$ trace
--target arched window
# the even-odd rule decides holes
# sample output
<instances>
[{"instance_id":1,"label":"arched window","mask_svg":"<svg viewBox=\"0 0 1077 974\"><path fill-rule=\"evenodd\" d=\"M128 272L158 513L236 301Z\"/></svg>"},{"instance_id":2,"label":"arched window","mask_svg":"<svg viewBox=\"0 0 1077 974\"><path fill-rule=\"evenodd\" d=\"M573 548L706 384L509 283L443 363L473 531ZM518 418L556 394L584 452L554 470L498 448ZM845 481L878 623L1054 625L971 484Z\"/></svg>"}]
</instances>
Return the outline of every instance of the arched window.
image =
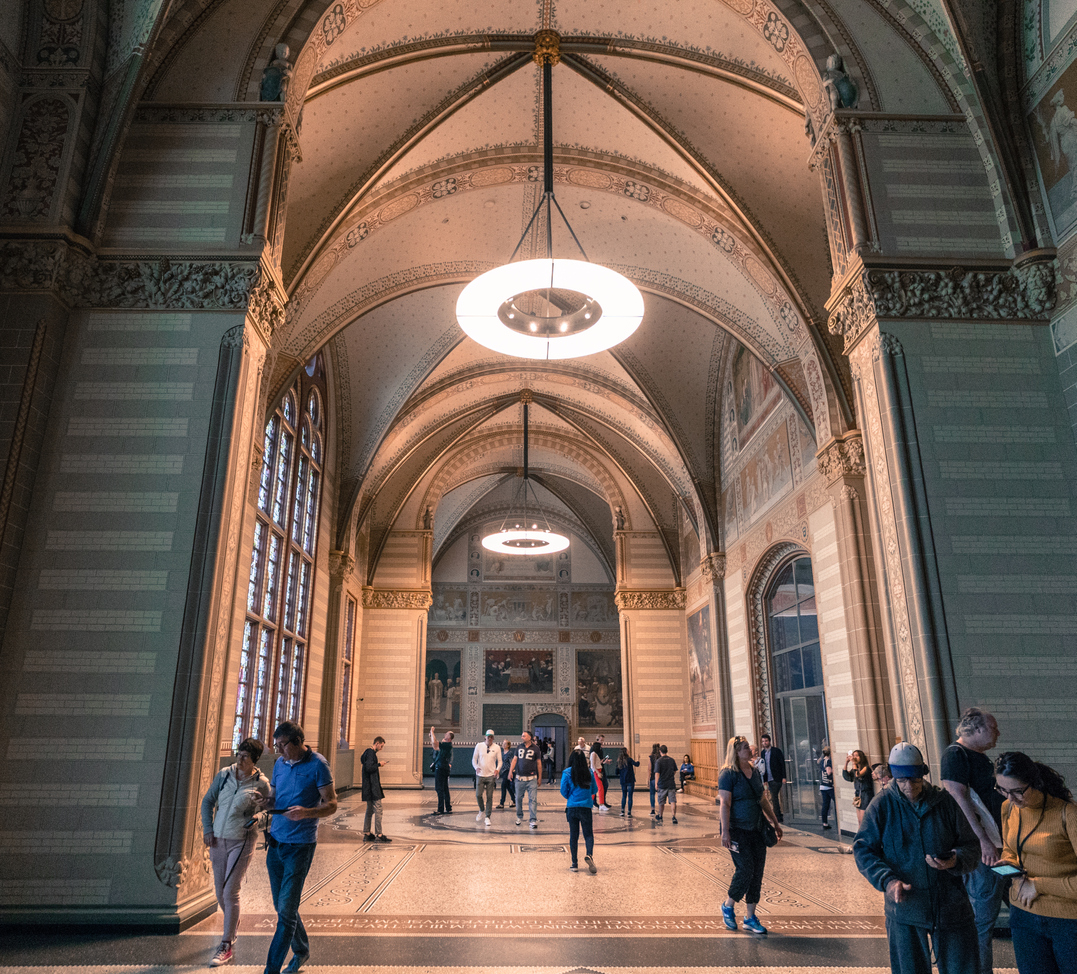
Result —
<instances>
[{"instance_id":1,"label":"arched window","mask_svg":"<svg viewBox=\"0 0 1077 974\"><path fill-rule=\"evenodd\" d=\"M818 795L818 760L827 737L827 726L816 598L810 558L801 555L788 563L775 574L766 594L767 640L772 672L771 682L777 726L771 732L785 753L788 787L783 796L793 814L815 818Z\"/></svg>"},{"instance_id":2,"label":"arched window","mask_svg":"<svg viewBox=\"0 0 1077 974\"><path fill-rule=\"evenodd\" d=\"M265 741L279 721L301 720L306 672L325 440L324 415L325 374L322 356L316 356L302 372L266 426L246 606L246 617L240 659L233 747L250 735Z\"/></svg>"}]
</instances>

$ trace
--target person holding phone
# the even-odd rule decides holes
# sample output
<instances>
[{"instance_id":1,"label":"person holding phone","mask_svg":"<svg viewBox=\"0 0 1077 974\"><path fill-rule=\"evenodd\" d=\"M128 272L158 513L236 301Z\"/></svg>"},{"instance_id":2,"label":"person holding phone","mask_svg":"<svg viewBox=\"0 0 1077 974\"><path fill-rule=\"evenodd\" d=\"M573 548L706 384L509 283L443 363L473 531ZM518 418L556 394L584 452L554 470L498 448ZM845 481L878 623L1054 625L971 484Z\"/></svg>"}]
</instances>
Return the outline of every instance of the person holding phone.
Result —
<instances>
[{"instance_id":1,"label":"person holding phone","mask_svg":"<svg viewBox=\"0 0 1077 974\"><path fill-rule=\"evenodd\" d=\"M893 747L888 758L895 784L882 790L868 808L852 846L858 869L877 890L884 892L886 926L892 974L931 974L933 952L940 974L971 974L978 969L978 948L974 916L961 877L976 868L980 854L979 843L961 809L947 791L924 782L927 767L918 748L905 742Z\"/></svg>"},{"instance_id":2,"label":"person holding phone","mask_svg":"<svg viewBox=\"0 0 1077 974\"><path fill-rule=\"evenodd\" d=\"M995 762L996 789L1005 799L1002 810L1002 861L994 867L996 873L1013 875L1009 896L1011 937L1020 974L1077 974L1077 806L1061 775L1046 765L1036 762L1022 752L1005 752Z\"/></svg>"},{"instance_id":3,"label":"person holding phone","mask_svg":"<svg viewBox=\"0 0 1077 974\"><path fill-rule=\"evenodd\" d=\"M864 814L874 795L874 785L872 771L866 754L861 750L848 751L846 764L842 771L842 776L846 781L854 783L854 807L857 813L858 824L863 821Z\"/></svg>"}]
</instances>

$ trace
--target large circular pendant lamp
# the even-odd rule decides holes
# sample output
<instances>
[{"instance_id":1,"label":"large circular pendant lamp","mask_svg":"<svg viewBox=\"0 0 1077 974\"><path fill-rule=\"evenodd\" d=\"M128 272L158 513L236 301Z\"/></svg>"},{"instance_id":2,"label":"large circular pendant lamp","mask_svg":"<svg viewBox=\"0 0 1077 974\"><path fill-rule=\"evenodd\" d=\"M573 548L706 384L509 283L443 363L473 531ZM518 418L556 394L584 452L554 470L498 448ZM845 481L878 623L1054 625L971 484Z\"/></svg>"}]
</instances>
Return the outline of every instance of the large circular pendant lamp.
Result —
<instances>
[{"instance_id":1,"label":"large circular pendant lamp","mask_svg":"<svg viewBox=\"0 0 1077 974\"><path fill-rule=\"evenodd\" d=\"M532 399L532 393L526 389L521 395L523 406L524 444L524 463L522 480L513 499L512 512L503 521L498 531L481 539L483 547L490 551L503 554L520 555L554 553L567 549L570 543L568 537L553 531L543 513L536 494L529 480L528 447L528 406ZM534 501L533 510L529 501L529 492Z\"/></svg>"},{"instance_id":2,"label":"large circular pendant lamp","mask_svg":"<svg viewBox=\"0 0 1077 974\"><path fill-rule=\"evenodd\" d=\"M481 345L501 353L528 359L563 359L592 354L619 344L638 328L644 312L642 295L631 281L609 268L590 262L555 197L553 187L551 66L559 61L559 34L546 29L537 34L534 60L542 66L544 110L544 193L507 264L482 274L465 287L458 299L456 313L463 331ZM546 220L547 257L512 262L544 208ZM555 206L584 259L554 258L552 250L552 213Z\"/></svg>"}]
</instances>

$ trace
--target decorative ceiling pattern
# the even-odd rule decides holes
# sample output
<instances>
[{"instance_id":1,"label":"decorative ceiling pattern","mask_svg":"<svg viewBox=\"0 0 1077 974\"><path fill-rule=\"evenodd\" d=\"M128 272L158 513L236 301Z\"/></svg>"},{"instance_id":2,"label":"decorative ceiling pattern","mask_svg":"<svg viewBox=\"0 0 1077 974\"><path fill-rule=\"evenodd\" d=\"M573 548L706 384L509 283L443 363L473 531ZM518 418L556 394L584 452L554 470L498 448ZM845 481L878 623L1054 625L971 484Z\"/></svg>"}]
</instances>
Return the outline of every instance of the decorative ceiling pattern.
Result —
<instances>
[{"instance_id":1,"label":"decorative ceiling pattern","mask_svg":"<svg viewBox=\"0 0 1077 974\"><path fill-rule=\"evenodd\" d=\"M741 345L806 416L821 446L849 420L828 379L839 372L819 331L832 279L820 177L807 167L811 129L819 133L830 106L819 77L829 55L839 51L862 86L862 109L948 114L967 107L970 89L942 0L843 0L820 9L797 0L688 0L626 4L621 0L444 0L437 4L399 0L179 0L175 15L175 47L159 57L152 97L172 101L227 101L229 90L251 98L277 37L288 39L294 64L285 109L303 150L291 169L281 264L289 297L286 319L273 336L280 363L303 361L325 348L334 368L340 468L338 542L366 532L374 559L390 529L420 529L431 506L439 551L465 523L505 505L521 458L520 391L534 394L531 465L553 508L611 564L616 507L629 528L677 539L683 516L699 528L702 556L717 548L718 500L725 490L720 421L733 405L721 369ZM493 354L463 336L455 320L455 300L465 282L510 258L542 193L542 99L530 52L540 27L560 32L562 58L553 73L554 184L558 201L589 258L625 273L644 292L646 312L642 327L618 349L570 362L531 362ZM573 238L555 225L553 252L576 257ZM545 227L522 243L527 256L546 250ZM673 577L681 577L677 543L669 547ZM193 77L191 65L217 62L220 68Z\"/></svg>"}]
</instances>

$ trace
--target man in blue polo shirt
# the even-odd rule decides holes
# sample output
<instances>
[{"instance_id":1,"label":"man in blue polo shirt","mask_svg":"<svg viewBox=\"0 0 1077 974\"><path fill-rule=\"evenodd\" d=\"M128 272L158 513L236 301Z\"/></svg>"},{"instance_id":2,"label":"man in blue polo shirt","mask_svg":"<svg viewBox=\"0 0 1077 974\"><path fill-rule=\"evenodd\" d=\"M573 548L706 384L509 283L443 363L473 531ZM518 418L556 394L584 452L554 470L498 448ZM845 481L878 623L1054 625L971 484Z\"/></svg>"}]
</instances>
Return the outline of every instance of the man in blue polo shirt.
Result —
<instances>
[{"instance_id":1,"label":"man in blue polo shirt","mask_svg":"<svg viewBox=\"0 0 1077 974\"><path fill-rule=\"evenodd\" d=\"M285 720L274 731L273 745L278 757L273 768L272 783L274 808L287 810L273 816L268 839L267 868L278 921L269 950L264 974L280 974L290 945L294 956L284 972L298 972L309 958L309 940L298 910L306 877L312 862L317 836L317 819L333 814L337 806L332 774L325 758L304 744L304 733L299 724Z\"/></svg>"}]
</instances>

